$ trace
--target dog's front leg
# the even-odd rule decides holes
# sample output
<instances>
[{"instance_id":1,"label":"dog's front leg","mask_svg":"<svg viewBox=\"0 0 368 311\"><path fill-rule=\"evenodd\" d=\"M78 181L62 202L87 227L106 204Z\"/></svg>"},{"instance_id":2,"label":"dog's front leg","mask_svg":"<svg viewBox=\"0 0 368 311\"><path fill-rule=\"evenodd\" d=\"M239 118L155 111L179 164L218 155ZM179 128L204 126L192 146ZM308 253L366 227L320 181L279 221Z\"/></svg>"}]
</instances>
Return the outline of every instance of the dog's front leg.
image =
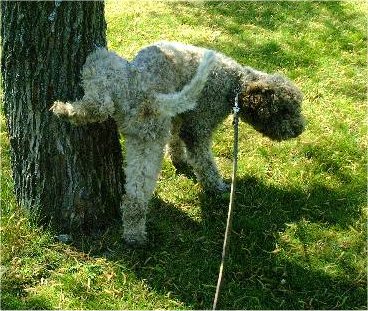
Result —
<instances>
[{"instance_id":1,"label":"dog's front leg","mask_svg":"<svg viewBox=\"0 0 368 311\"><path fill-rule=\"evenodd\" d=\"M163 157L165 142L156 140L150 141L128 136L126 139L126 163L125 174L126 176L125 193L122 204L122 212L124 231L123 236L125 241L129 244L133 244L137 245L146 243L146 222L147 206L155 187L158 175L160 171Z\"/></svg>"}]
</instances>

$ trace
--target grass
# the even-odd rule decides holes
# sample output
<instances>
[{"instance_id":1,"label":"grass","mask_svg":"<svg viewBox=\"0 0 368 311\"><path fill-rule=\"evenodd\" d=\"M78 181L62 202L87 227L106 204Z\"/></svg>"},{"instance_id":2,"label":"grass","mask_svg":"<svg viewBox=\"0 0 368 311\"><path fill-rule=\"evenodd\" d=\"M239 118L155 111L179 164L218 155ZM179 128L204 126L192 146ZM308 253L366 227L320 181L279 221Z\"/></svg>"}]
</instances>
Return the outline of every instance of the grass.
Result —
<instances>
[{"instance_id":1,"label":"grass","mask_svg":"<svg viewBox=\"0 0 368 311\"><path fill-rule=\"evenodd\" d=\"M130 58L144 45L161 39L181 41L216 49L243 63L265 71L280 72L295 80L304 93L304 113L308 121L307 131L298 139L280 143L271 142L243 123L240 128L240 152L236 206L230 252L220 306L224 309L366 309L367 294L366 205L366 118L367 36L366 29L367 7L363 2L212 2L108 1L106 11L109 47ZM123 246L119 229L113 226L101 235L76 237L70 245L57 242L51 230L35 227L16 204L13 194L9 160L9 144L2 119L1 144L2 148L1 193L2 222L1 227L1 309L211 309L219 265L228 201L227 195L215 197L206 195L193 180L176 174L170 162L165 160L157 191L151 203L149 221L150 245L144 249L128 249ZM215 136L214 152L222 173L229 181L231 174L232 132L230 117L220 127Z\"/></svg>"}]
</instances>

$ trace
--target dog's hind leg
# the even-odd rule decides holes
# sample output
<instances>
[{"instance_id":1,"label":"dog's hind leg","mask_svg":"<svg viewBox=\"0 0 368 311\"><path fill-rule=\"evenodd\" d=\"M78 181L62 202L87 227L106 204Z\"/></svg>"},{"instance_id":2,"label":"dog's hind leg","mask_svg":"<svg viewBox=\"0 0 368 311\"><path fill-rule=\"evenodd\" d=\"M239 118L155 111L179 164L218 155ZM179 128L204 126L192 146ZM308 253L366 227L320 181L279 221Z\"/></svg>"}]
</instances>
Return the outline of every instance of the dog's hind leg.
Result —
<instances>
[{"instance_id":1,"label":"dog's hind leg","mask_svg":"<svg viewBox=\"0 0 368 311\"><path fill-rule=\"evenodd\" d=\"M222 179L219 173L215 163L211 149L211 135L207 133L198 138L198 133L193 129L187 127L180 135L184 142L186 146L188 159L188 163L193 167L195 175L205 190L210 191L224 191L228 190L228 186Z\"/></svg>"},{"instance_id":2,"label":"dog's hind leg","mask_svg":"<svg viewBox=\"0 0 368 311\"><path fill-rule=\"evenodd\" d=\"M153 193L161 166L164 150L165 140L144 141L138 138L126 136L126 158L127 164L125 170L126 179L125 190L126 192L123 198L122 207L122 214L124 230L123 236L125 241L129 244L144 244L146 241L146 216L148 203Z\"/></svg>"}]
</instances>

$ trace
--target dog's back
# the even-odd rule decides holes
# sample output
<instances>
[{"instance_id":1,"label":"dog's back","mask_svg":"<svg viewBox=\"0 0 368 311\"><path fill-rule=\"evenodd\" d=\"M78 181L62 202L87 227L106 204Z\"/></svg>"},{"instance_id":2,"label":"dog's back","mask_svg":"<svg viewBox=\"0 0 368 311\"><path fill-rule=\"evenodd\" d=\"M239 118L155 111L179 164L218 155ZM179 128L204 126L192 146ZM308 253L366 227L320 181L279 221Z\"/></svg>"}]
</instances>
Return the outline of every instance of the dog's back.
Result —
<instances>
[{"instance_id":1,"label":"dog's back","mask_svg":"<svg viewBox=\"0 0 368 311\"><path fill-rule=\"evenodd\" d=\"M177 91L183 88L193 77L203 56L207 49L175 42L160 41L144 48L140 51L132 62L140 72L144 73L141 79L146 88L161 92L168 92ZM213 70L208 77L207 82L198 101L198 109L202 110L202 108L216 112L221 105L221 111L224 105L227 105L234 95L243 73L251 75L251 71L221 53L215 52L215 65Z\"/></svg>"},{"instance_id":2,"label":"dog's back","mask_svg":"<svg viewBox=\"0 0 368 311\"><path fill-rule=\"evenodd\" d=\"M197 52L190 53L188 49L184 49L173 43L159 42L144 48L137 54L132 63L142 74L141 79L142 84L145 88L154 90L161 93L177 91L183 88L194 76L198 67L200 61L204 54L205 49L196 48Z\"/></svg>"}]
</instances>

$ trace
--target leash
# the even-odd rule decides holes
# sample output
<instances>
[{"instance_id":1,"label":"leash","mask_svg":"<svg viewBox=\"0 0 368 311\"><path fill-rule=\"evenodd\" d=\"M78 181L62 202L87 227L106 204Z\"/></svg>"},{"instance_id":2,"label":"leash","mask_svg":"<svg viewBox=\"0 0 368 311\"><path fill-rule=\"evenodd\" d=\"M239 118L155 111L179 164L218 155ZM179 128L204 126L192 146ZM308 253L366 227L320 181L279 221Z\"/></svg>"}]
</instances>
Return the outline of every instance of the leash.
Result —
<instances>
[{"instance_id":1,"label":"leash","mask_svg":"<svg viewBox=\"0 0 368 311\"><path fill-rule=\"evenodd\" d=\"M215 296L213 304L213 310L216 310L221 288L223 283L224 268L229 246L230 235L232 227L232 223L234 204L235 191L236 181L237 165L238 151L238 114L240 109L238 103L239 93L237 93L235 98L233 110L234 141L233 156L233 160L232 179L230 197L226 228L224 238L223 246L221 263L217 283Z\"/></svg>"}]
</instances>

